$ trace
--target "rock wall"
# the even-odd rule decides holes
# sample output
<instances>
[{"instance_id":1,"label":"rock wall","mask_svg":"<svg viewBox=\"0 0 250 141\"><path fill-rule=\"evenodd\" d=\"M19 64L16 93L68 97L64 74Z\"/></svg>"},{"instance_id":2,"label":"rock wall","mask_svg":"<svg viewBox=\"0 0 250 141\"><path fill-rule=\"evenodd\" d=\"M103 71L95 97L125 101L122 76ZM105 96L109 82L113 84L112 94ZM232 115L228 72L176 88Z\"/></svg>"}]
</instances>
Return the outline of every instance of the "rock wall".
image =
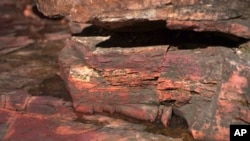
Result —
<instances>
[{"instance_id":1,"label":"rock wall","mask_svg":"<svg viewBox=\"0 0 250 141\"><path fill-rule=\"evenodd\" d=\"M195 140L229 140L229 124L250 124L249 108L250 98L249 94L250 66L249 57L250 47L249 42L240 46L233 45L229 46L204 44L192 47L193 44L197 39L185 33L185 38L192 38L192 42L187 43L187 47L174 49L176 42L165 42L165 39L172 38L179 39L180 34L176 34L171 37L152 32L153 39L150 33L144 32L159 29L181 30L191 30L197 32L205 31L217 34L221 33L231 40L237 41L237 44L250 39L250 0L244 0L145 0L132 0L128 1L112 0L76 0L64 0L60 1L52 0L37 0L37 8L47 16L64 16L74 24L79 23L89 23L107 29L111 29L109 36L98 34L90 35L78 34L82 37L73 37L59 55L59 59L62 77L66 83L72 97L75 111L85 113L118 113L138 119L153 122L159 121L167 127L173 115L177 115L186 120L189 130ZM113 31L124 32L133 31L128 39L124 33L117 39ZM144 34L142 40L138 40L135 31ZM208 33L206 38L197 40L208 40L217 41L221 38L208 38ZM155 44L150 40L161 40ZM182 44L183 40L178 40L178 45ZM228 43L227 39L219 42ZM76 27L80 29L86 25Z\"/></svg>"}]
</instances>

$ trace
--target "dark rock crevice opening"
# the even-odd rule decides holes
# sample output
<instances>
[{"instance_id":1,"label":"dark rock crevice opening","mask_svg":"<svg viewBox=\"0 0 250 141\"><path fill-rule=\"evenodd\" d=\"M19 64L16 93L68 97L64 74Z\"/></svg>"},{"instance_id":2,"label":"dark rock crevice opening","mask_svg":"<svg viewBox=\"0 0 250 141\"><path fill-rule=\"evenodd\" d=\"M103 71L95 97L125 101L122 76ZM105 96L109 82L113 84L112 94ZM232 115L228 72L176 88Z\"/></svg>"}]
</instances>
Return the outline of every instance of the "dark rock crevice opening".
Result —
<instances>
[{"instance_id":1,"label":"dark rock crevice opening","mask_svg":"<svg viewBox=\"0 0 250 141\"><path fill-rule=\"evenodd\" d=\"M134 32L125 32L108 30L97 26L92 25L82 30L84 31L80 32L82 33L73 34L73 36L87 37L92 36L110 36L110 38L104 41L97 44L96 47L99 48L108 48L119 47L124 48L152 46L163 45L169 45L177 49L188 49L205 48L209 46L223 46L231 48L236 47L248 41L247 39L228 34L217 32L197 32L189 30L172 30L164 28L160 28L155 30L145 31L139 31L134 30Z\"/></svg>"}]
</instances>

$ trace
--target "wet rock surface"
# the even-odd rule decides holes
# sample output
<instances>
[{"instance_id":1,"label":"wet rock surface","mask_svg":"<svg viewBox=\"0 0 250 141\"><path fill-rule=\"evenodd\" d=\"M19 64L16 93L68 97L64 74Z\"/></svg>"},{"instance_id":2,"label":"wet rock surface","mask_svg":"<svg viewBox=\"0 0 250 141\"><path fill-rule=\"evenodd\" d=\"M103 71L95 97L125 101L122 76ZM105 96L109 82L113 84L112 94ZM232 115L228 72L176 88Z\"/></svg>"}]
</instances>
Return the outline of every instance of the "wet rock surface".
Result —
<instances>
[{"instance_id":1,"label":"wet rock surface","mask_svg":"<svg viewBox=\"0 0 250 141\"><path fill-rule=\"evenodd\" d=\"M128 1L112 0L107 1L105 0L98 0L94 2L91 0L64 0L59 2L55 0L50 0L46 1L42 0L38 0L38 9L48 16L68 16L71 21L81 22L83 23L88 22L103 27L123 31L148 30L162 27L166 27L170 29L179 29L199 31L215 31L232 34L238 36L246 38L250 38L250 9L249 11L250 4L250 0L241 0L237 1L233 0L191 0L132 0Z\"/></svg>"},{"instance_id":2,"label":"wet rock surface","mask_svg":"<svg viewBox=\"0 0 250 141\"><path fill-rule=\"evenodd\" d=\"M15 1L13 0L2 0L0 3L0 21L1 25L0 36L0 121L0 140L5 141L42 141L47 140L60 141L109 140L168 140L172 141L187 140L193 140L187 130L187 126L182 126L184 122L178 117L172 123L171 128L166 128L161 125L151 123L132 119L127 117L115 114L113 118L108 114L104 113L101 115L96 114L92 115L84 115L75 111L72 99L68 91L64 82L61 78L57 59L59 52L65 45L68 41L71 35L68 21L62 18L49 19L39 14L32 0ZM120 111L124 111L122 106Z\"/></svg>"}]
</instances>

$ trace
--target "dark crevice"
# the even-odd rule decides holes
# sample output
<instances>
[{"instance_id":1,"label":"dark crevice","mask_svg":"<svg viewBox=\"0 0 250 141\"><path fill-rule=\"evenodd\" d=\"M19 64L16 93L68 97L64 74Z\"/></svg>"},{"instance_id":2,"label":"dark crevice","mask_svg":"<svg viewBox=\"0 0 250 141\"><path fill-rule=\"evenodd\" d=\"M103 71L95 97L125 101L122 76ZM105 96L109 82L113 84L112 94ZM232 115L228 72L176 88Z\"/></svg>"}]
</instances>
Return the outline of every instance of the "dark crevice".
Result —
<instances>
[{"instance_id":1,"label":"dark crevice","mask_svg":"<svg viewBox=\"0 0 250 141\"><path fill-rule=\"evenodd\" d=\"M156 81L160 78L158 77L153 77L155 78L152 78L148 79L150 78L146 79L142 79L145 81Z\"/></svg>"},{"instance_id":2,"label":"dark crevice","mask_svg":"<svg viewBox=\"0 0 250 141\"><path fill-rule=\"evenodd\" d=\"M175 105L176 101L177 100L164 100L166 101L162 101L161 100L160 105L171 106Z\"/></svg>"},{"instance_id":3,"label":"dark crevice","mask_svg":"<svg viewBox=\"0 0 250 141\"><path fill-rule=\"evenodd\" d=\"M169 125L168 124L169 128L181 128L188 129L188 125L187 121L183 118L179 116L174 112L172 115L171 120L170 118Z\"/></svg>"},{"instance_id":4,"label":"dark crevice","mask_svg":"<svg viewBox=\"0 0 250 141\"><path fill-rule=\"evenodd\" d=\"M34 4L32 7L32 12L37 16L42 19L45 19L53 21L61 20L65 17L60 15L55 15L51 17L46 16L41 13L38 9L36 5Z\"/></svg>"},{"instance_id":5,"label":"dark crevice","mask_svg":"<svg viewBox=\"0 0 250 141\"><path fill-rule=\"evenodd\" d=\"M142 31L142 29L134 30L125 32L126 26L122 31L124 32L118 31L114 31L95 26L93 25L86 28L80 33L73 35L76 36L81 36L85 37L92 36L110 36L110 38L96 45L96 47L100 48L123 47L121 48L131 47L135 47L165 45L170 45L175 47L178 49L188 49L205 48L209 46L223 46L231 48L232 47L237 47L241 44L248 41L246 39L235 36L234 35L217 32L197 32L189 30L170 30L164 27L165 26L162 21L158 23L160 28L146 31ZM146 29L156 23L147 24L141 27L139 25L138 27ZM131 30L131 27L127 28Z\"/></svg>"},{"instance_id":6,"label":"dark crevice","mask_svg":"<svg viewBox=\"0 0 250 141\"><path fill-rule=\"evenodd\" d=\"M194 90L188 90L177 88L164 88L166 89L161 89L161 91L181 91L190 92L192 94L200 94L200 93Z\"/></svg>"},{"instance_id":7,"label":"dark crevice","mask_svg":"<svg viewBox=\"0 0 250 141\"><path fill-rule=\"evenodd\" d=\"M163 126L160 122L159 120L154 123L146 123L147 127L146 131L151 133L165 135L165 136L169 136L175 138L175 137L177 138L181 136L182 136L183 140L185 141L190 140L188 141L192 141L194 140L190 133L189 133L188 129L188 125L185 119L179 116L173 112L173 113L170 120L168 122L168 127Z\"/></svg>"},{"instance_id":8,"label":"dark crevice","mask_svg":"<svg viewBox=\"0 0 250 141\"><path fill-rule=\"evenodd\" d=\"M201 82L202 84L211 85L217 85L218 84L217 80L216 82Z\"/></svg>"},{"instance_id":9,"label":"dark crevice","mask_svg":"<svg viewBox=\"0 0 250 141\"><path fill-rule=\"evenodd\" d=\"M166 89L162 89L160 90L169 91L175 91L179 89L180 88L164 88Z\"/></svg>"},{"instance_id":10,"label":"dark crevice","mask_svg":"<svg viewBox=\"0 0 250 141\"><path fill-rule=\"evenodd\" d=\"M94 25L90 25L92 26L89 26L83 29L81 33L76 33L71 36L81 37L85 37L98 36L109 36L113 33L115 32L110 30L108 30Z\"/></svg>"},{"instance_id":11,"label":"dark crevice","mask_svg":"<svg viewBox=\"0 0 250 141\"><path fill-rule=\"evenodd\" d=\"M60 98L66 101L72 101L72 99L69 93L63 80L57 75L55 75L51 77L43 80L37 87L31 87L33 88L29 89L29 93L33 96L50 96Z\"/></svg>"}]
</instances>

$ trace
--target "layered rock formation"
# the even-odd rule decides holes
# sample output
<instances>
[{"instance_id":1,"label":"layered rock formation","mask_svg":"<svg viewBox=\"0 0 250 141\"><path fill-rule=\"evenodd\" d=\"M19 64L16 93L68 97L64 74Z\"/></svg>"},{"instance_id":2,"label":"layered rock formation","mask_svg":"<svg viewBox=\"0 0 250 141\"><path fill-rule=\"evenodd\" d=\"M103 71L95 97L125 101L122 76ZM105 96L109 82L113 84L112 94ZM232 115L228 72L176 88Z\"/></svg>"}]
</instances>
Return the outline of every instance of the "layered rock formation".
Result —
<instances>
[{"instance_id":1,"label":"layered rock formation","mask_svg":"<svg viewBox=\"0 0 250 141\"><path fill-rule=\"evenodd\" d=\"M241 0L237 1L229 0L195 0L191 1L183 0L137 0L125 1L111 0L107 1L101 0L94 1L86 0L75 0L60 1L50 0L46 1L38 0L38 7L46 16L67 16L71 21L83 23L87 22L92 24L119 32L112 32L107 36L102 34L88 35L82 33L82 37L73 37L59 55L62 77L66 83L71 94L75 111L85 113L118 113L138 119L153 122L159 121L167 127L174 114L186 120L190 132L195 140L229 140L229 124L250 124L249 108L250 98L249 94L250 68L249 42L239 47L235 45L226 46L229 41L225 40L223 44L196 44L193 48L193 43L197 39L185 34L186 38L192 38L191 42L181 47L183 40L172 42L167 41L168 37L179 38L180 34L173 34L169 36L158 32L145 32L163 28L202 31L213 31L227 33L223 35L234 41L247 41L241 38L250 39L250 24L249 20L250 6L250 0ZM132 31L143 31L141 40L135 33L123 34L119 31L125 32ZM208 34L202 40L211 40L215 43L219 38L209 38Z\"/></svg>"},{"instance_id":2,"label":"layered rock formation","mask_svg":"<svg viewBox=\"0 0 250 141\"><path fill-rule=\"evenodd\" d=\"M123 28L129 26L137 26L141 30L158 28L160 22L165 22L164 26L171 29L185 29L197 31L217 31L227 33L246 38L250 38L250 0L216 0L218 1L210 0L134 0L127 1L111 0L108 1L104 0L98 0L94 1L90 0L63 0L59 1L55 0L38 0L38 9L48 16L68 16L70 20L82 23L88 22L102 27L120 30L131 30L131 28ZM147 25L144 27L140 26L142 25ZM155 24L149 24L153 22Z\"/></svg>"},{"instance_id":3,"label":"layered rock formation","mask_svg":"<svg viewBox=\"0 0 250 141\"><path fill-rule=\"evenodd\" d=\"M128 141L134 140L175 141L182 141L181 136L190 137L184 129L172 137L161 135L155 132L166 129L155 128L150 125L144 125L137 122L127 121L123 120L117 116L112 118L104 115L85 115L75 112L72 106L71 98L65 87L64 83L57 74L59 70L57 60L58 53L63 47L65 42L71 36L69 28L64 19L50 20L47 18L36 16L35 7L32 7L34 0L0 0L0 80L0 141L98 141L115 141L119 140ZM154 132L148 131L149 126Z\"/></svg>"},{"instance_id":4,"label":"layered rock formation","mask_svg":"<svg viewBox=\"0 0 250 141\"><path fill-rule=\"evenodd\" d=\"M100 113L107 112L111 114L118 113L141 120L147 120L153 122L159 120L167 127L172 114L182 117L187 121L190 130L195 139L224 140L229 140L229 124L245 124L250 123L249 110L249 86L250 64L243 61L233 51L223 47L210 47L202 49L173 51L167 52L168 46L135 47L133 48L95 48L95 44L100 42L106 39L106 37L74 37L62 51L59 58L63 77L71 93L76 111L84 113Z\"/></svg>"}]
</instances>

